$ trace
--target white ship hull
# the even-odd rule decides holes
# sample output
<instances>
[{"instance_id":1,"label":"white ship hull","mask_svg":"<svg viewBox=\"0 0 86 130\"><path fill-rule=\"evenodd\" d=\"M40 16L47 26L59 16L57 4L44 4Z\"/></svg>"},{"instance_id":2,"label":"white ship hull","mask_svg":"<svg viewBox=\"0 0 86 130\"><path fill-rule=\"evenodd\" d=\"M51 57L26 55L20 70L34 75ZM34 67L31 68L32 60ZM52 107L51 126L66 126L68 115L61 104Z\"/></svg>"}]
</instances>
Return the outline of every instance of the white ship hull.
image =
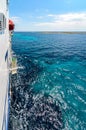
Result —
<instances>
[{"instance_id":1,"label":"white ship hull","mask_svg":"<svg viewBox=\"0 0 86 130\"><path fill-rule=\"evenodd\" d=\"M9 36L8 21L8 9L7 9L8 7L7 0L0 0L0 130L7 130L8 126L8 105L9 107L8 103L9 105L8 100L8 93L10 84L9 79L9 64L10 66L9 61L10 45ZM2 16L6 17L5 18L5 19L3 22ZM5 22L7 23L2 23ZM4 24L6 25L1 25Z\"/></svg>"}]
</instances>

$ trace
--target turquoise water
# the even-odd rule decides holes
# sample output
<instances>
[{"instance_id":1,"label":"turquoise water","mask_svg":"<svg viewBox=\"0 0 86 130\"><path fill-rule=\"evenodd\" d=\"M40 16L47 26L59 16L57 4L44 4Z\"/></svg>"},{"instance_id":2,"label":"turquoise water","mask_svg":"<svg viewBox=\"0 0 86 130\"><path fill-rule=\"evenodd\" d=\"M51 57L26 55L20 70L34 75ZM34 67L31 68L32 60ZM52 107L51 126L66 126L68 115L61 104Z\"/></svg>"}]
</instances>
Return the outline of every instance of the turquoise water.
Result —
<instances>
[{"instance_id":1,"label":"turquoise water","mask_svg":"<svg viewBox=\"0 0 86 130\"><path fill-rule=\"evenodd\" d=\"M22 68L18 70L18 74L14 76L12 76L12 87L13 85L12 91L13 95L12 96L11 107L10 118L10 122L9 129L22 130L61 130L86 130L86 35L85 33L75 34L62 34L52 33L48 34L48 33L25 32L17 32L19 33L14 33L12 46L14 53L16 56L18 60L18 65L23 67Z\"/></svg>"}]
</instances>

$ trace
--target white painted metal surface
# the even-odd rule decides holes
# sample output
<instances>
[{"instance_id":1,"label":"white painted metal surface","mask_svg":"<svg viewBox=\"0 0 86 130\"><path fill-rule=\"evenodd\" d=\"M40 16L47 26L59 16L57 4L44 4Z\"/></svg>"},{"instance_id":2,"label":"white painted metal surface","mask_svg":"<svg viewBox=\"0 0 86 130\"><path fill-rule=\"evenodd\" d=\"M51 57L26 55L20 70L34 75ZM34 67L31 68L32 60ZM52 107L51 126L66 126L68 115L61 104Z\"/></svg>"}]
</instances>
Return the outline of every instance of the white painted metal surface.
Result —
<instances>
[{"instance_id":1,"label":"white painted metal surface","mask_svg":"<svg viewBox=\"0 0 86 130\"><path fill-rule=\"evenodd\" d=\"M9 62L9 49L10 45L9 38L8 21L8 9L7 0L0 0L0 13L1 13L5 16L6 20L6 28L4 28L1 30L0 31L0 130L7 130L8 114L8 96L9 80L9 64L8 66Z\"/></svg>"}]
</instances>

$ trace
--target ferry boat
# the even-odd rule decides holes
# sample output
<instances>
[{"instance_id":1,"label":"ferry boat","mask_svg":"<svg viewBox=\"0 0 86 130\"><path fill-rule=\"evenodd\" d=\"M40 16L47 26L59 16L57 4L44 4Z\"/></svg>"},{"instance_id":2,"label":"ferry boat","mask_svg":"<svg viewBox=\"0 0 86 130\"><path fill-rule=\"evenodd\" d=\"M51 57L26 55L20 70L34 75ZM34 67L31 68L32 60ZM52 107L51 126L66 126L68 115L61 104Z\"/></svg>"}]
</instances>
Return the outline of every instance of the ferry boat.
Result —
<instances>
[{"instance_id":1,"label":"ferry boat","mask_svg":"<svg viewBox=\"0 0 86 130\"><path fill-rule=\"evenodd\" d=\"M8 2L8 0L0 0L0 130L7 130L8 128L9 107L9 98L8 94L10 89L10 73L11 57L11 43L10 36L14 27L15 26L11 24L13 24L11 20L9 20Z\"/></svg>"}]
</instances>

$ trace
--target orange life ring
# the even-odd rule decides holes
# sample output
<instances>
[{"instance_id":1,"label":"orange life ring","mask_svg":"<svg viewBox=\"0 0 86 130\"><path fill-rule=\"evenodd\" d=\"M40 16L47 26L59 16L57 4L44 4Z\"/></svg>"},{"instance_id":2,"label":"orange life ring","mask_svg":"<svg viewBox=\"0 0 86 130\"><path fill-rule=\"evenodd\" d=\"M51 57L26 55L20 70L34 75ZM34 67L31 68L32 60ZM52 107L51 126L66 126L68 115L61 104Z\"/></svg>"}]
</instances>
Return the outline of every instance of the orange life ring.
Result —
<instances>
[{"instance_id":1,"label":"orange life ring","mask_svg":"<svg viewBox=\"0 0 86 130\"><path fill-rule=\"evenodd\" d=\"M14 29L14 24L12 20L9 20L9 31L13 31Z\"/></svg>"}]
</instances>

